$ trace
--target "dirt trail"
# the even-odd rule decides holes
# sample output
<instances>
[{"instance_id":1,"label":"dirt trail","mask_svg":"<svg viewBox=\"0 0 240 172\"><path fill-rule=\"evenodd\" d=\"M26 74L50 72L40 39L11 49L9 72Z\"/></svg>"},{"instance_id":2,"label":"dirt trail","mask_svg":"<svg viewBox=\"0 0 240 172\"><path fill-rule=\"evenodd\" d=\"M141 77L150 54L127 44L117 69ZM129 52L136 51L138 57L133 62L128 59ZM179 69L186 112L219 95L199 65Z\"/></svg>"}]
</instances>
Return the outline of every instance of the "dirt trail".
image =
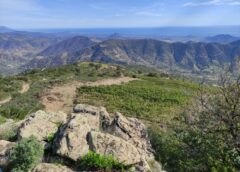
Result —
<instances>
[{"instance_id":1,"label":"dirt trail","mask_svg":"<svg viewBox=\"0 0 240 172\"><path fill-rule=\"evenodd\" d=\"M50 89L47 93L42 96L41 101L42 103L45 107L45 111L50 112L63 111L67 113L71 112L73 105L73 101L76 95L76 90L78 87L85 86L92 86L111 85L120 85L120 84L129 82L136 79L128 77L121 77L119 78L115 78L105 79L94 82L89 82L85 83L81 82L77 82L69 83L64 85L56 86Z\"/></svg>"},{"instance_id":2,"label":"dirt trail","mask_svg":"<svg viewBox=\"0 0 240 172\"><path fill-rule=\"evenodd\" d=\"M27 83L23 83L22 88L22 89L18 92L22 94L28 91L30 87L31 86Z\"/></svg>"},{"instance_id":3,"label":"dirt trail","mask_svg":"<svg viewBox=\"0 0 240 172\"><path fill-rule=\"evenodd\" d=\"M0 101L0 107L4 104L9 103L7 102L11 101L12 97L9 97L5 99Z\"/></svg>"}]
</instances>

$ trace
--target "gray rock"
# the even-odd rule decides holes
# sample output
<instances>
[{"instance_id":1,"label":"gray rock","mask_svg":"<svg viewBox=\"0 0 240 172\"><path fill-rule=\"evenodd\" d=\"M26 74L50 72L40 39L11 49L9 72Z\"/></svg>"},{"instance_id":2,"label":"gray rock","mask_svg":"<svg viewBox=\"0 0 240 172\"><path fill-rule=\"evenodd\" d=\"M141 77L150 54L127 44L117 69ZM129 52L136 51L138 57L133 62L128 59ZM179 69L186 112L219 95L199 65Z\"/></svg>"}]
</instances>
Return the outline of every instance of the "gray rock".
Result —
<instances>
[{"instance_id":1,"label":"gray rock","mask_svg":"<svg viewBox=\"0 0 240 172\"><path fill-rule=\"evenodd\" d=\"M99 115L99 109L98 107L82 104L78 104L73 108L73 112L76 113L88 113L94 115Z\"/></svg>"},{"instance_id":2,"label":"gray rock","mask_svg":"<svg viewBox=\"0 0 240 172\"><path fill-rule=\"evenodd\" d=\"M57 132L58 128L61 123L65 123L67 120L67 114L63 113L64 112L51 113L47 113L43 111L37 111L37 112L32 114L32 115L22 122L18 132L18 140L20 140L23 138L27 138L33 135L34 136L40 141L43 141L47 139L49 135L53 134Z\"/></svg>"},{"instance_id":3,"label":"gray rock","mask_svg":"<svg viewBox=\"0 0 240 172\"><path fill-rule=\"evenodd\" d=\"M141 156L135 146L129 143L121 138L105 133L98 132L94 131L90 131L88 135L88 141L91 151L104 155L111 155L116 158L119 162L123 162L124 164L129 165L135 164L141 161Z\"/></svg>"},{"instance_id":4,"label":"gray rock","mask_svg":"<svg viewBox=\"0 0 240 172\"><path fill-rule=\"evenodd\" d=\"M6 166L9 162L9 158L8 154L10 150L15 144L14 142L4 141L6 140L0 140L0 166Z\"/></svg>"},{"instance_id":5,"label":"gray rock","mask_svg":"<svg viewBox=\"0 0 240 172\"><path fill-rule=\"evenodd\" d=\"M39 163L41 164L38 164L35 168L30 171L32 172L73 172L72 170L64 166L57 164L43 163Z\"/></svg>"},{"instance_id":6,"label":"gray rock","mask_svg":"<svg viewBox=\"0 0 240 172\"><path fill-rule=\"evenodd\" d=\"M63 113L48 113L41 111L36 112L24 121L19 129L18 138L20 139L34 135L40 141L44 141L51 133L57 133L52 146L54 152L58 155L76 161L80 159L90 151L92 151L104 155L112 155L115 159L128 165L134 165L135 171L144 172L161 172L161 166L155 161L152 149L148 139L146 126L140 121L135 118L128 118L117 112L112 118L108 113L104 107L97 107L81 104L79 104L74 107L73 112L69 117ZM51 164L41 164L35 168L33 172L43 171L49 168L54 172L61 169L56 168ZM63 123L59 129L58 127L58 123Z\"/></svg>"},{"instance_id":7,"label":"gray rock","mask_svg":"<svg viewBox=\"0 0 240 172\"><path fill-rule=\"evenodd\" d=\"M100 127L99 120L99 116L97 115L92 115L92 113L89 114L84 112L85 113L78 113L72 114L72 116L70 120L63 126L61 128L59 132L55 141L56 148L55 149L56 153L60 155L71 159L76 161L79 158L87 154L89 150L89 146L87 142L87 134L92 130L99 130L99 125Z\"/></svg>"},{"instance_id":8,"label":"gray rock","mask_svg":"<svg viewBox=\"0 0 240 172\"><path fill-rule=\"evenodd\" d=\"M125 117L121 114L117 112L111 124L108 128L107 130L109 133L121 138L122 138L130 143L132 143L139 151L143 157L143 159L149 160L150 159L154 159L153 151L151 147L151 145L148 139L147 133L147 129L145 125L137 119L135 118L127 118Z\"/></svg>"}]
</instances>

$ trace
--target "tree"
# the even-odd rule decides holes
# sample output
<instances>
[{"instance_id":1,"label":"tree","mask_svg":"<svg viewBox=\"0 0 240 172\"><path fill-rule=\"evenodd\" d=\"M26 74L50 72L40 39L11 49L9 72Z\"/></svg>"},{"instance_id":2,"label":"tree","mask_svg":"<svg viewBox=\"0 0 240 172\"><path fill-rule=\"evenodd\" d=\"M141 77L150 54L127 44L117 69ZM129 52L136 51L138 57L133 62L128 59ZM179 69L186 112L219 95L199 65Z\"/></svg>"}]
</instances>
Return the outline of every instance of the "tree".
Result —
<instances>
[{"instance_id":1,"label":"tree","mask_svg":"<svg viewBox=\"0 0 240 172\"><path fill-rule=\"evenodd\" d=\"M239 133L240 125L240 77L236 79L227 74L220 77L219 87L211 93L204 91L204 89L200 89L199 98L197 102L197 107L192 113L188 114L188 120L190 114L192 121L187 121L187 129L183 133L183 141L187 146L187 155L196 160L201 167L202 171L240 171L240 131Z\"/></svg>"},{"instance_id":2,"label":"tree","mask_svg":"<svg viewBox=\"0 0 240 172\"><path fill-rule=\"evenodd\" d=\"M190 104L183 113L183 115L179 115L176 121L172 122L173 126L169 127L167 132L157 133L150 132L150 136L153 147L155 151L156 158L161 161L167 171L194 172L235 172L240 171L240 92L240 78L235 78L228 73L226 73L220 77L219 86L214 88L210 88L204 85L199 88L199 92L194 100Z\"/></svg>"}]
</instances>

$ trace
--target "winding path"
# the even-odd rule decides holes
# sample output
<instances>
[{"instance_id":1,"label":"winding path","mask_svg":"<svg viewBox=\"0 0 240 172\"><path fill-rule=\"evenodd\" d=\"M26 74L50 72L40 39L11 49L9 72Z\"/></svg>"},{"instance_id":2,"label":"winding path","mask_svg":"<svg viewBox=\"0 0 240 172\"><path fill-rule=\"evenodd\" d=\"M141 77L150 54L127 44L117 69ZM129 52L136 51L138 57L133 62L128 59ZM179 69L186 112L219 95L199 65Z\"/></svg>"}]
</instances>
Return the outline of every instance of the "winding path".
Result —
<instances>
[{"instance_id":1,"label":"winding path","mask_svg":"<svg viewBox=\"0 0 240 172\"><path fill-rule=\"evenodd\" d=\"M105 79L93 82L85 82L87 83L80 82L76 82L70 83L63 85L55 86L53 87L49 90L41 97L41 101L45 108L44 110L48 112L52 112L63 111L67 113L71 112L73 105L73 101L76 95L76 89L82 86L94 86L113 85L118 85L129 82L137 79L133 78L127 77L121 77L119 78L113 78Z\"/></svg>"}]
</instances>

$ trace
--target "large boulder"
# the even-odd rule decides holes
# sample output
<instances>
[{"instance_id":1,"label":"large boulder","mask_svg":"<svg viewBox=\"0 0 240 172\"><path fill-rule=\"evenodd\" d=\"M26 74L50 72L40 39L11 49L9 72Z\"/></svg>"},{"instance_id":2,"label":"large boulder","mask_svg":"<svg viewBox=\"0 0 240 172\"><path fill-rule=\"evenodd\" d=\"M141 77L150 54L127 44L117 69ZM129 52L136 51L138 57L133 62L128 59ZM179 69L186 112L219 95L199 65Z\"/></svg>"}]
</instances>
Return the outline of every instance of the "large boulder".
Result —
<instances>
[{"instance_id":1,"label":"large boulder","mask_svg":"<svg viewBox=\"0 0 240 172\"><path fill-rule=\"evenodd\" d=\"M116 158L119 162L122 162L127 165L137 164L138 163L141 161L141 156L138 151L136 147L130 143L129 143L121 138L114 136L110 134L93 131L90 131L88 135L88 141L91 151L95 152L99 154L106 155L111 155Z\"/></svg>"},{"instance_id":2,"label":"large boulder","mask_svg":"<svg viewBox=\"0 0 240 172\"><path fill-rule=\"evenodd\" d=\"M72 170L64 166L57 164L43 163L39 163L41 164L38 164L35 168L30 171L32 172L73 172Z\"/></svg>"},{"instance_id":3,"label":"large boulder","mask_svg":"<svg viewBox=\"0 0 240 172\"><path fill-rule=\"evenodd\" d=\"M101 119L100 115L106 118L108 117L108 115L105 109L106 108L99 108L87 105L77 105L74 109L75 114L74 112L72 115L70 120L63 126L61 128L55 140L55 145L56 153L60 155L71 159L76 161L79 158L87 154L89 150L89 146L87 140L87 135L89 132L94 130L97 131L101 128Z\"/></svg>"},{"instance_id":4,"label":"large boulder","mask_svg":"<svg viewBox=\"0 0 240 172\"><path fill-rule=\"evenodd\" d=\"M150 141L148 140L147 129L145 125L137 119L135 118L128 118L122 115L121 113L117 112L114 117L114 118L111 123L107 129L107 132L111 134L121 138L132 144L141 152L141 157L142 155L143 159L147 159L149 160L154 159L153 151L151 147Z\"/></svg>"},{"instance_id":5,"label":"large boulder","mask_svg":"<svg viewBox=\"0 0 240 172\"><path fill-rule=\"evenodd\" d=\"M0 140L0 166L2 167L7 166L7 165L9 162L9 155L8 157L10 149L16 144L13 142L6 141L4 140Z\"/></svg>"},{"instance_id":6,"label":"large boulder","mask_svg":"<svg viewBox=\"0 0 240 172\"><path fill-rule=\"evenodd\" d=\"M52 113L47 113L43 111L36 111L38 112L32 114L25 120L24 120L19 128L18 135L18 140L22 139L23 138L27 138L33 135L34 136L40 141L44 141L51 135L56 133L60 124L66 123L68 115L62 112Z\"/></svg>"}]
</instances>

